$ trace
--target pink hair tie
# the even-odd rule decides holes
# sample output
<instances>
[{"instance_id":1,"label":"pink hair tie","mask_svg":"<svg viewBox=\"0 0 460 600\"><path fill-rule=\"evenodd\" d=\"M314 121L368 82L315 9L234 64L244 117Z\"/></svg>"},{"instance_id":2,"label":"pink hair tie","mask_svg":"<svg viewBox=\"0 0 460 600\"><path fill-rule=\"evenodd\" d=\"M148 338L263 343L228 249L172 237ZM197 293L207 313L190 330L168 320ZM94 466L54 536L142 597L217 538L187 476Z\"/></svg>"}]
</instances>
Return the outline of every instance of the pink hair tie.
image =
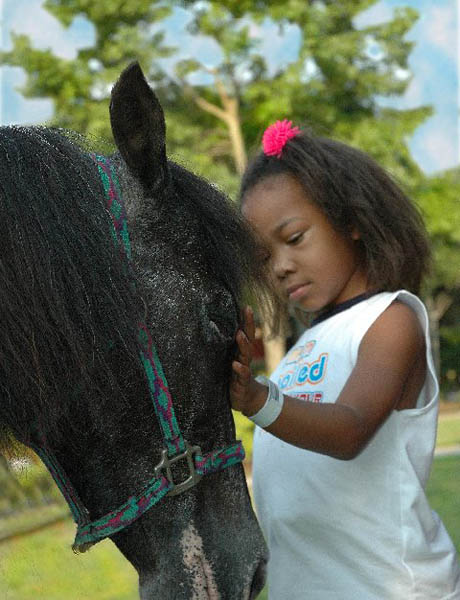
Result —
<instances>
[{"instance_id":1,"label":"pink hair tie","mask_svg":"<svg viewBox=\"0 0 460 600\"><path fill-rule=\"evenodd\" d=\"M267 128L263 134L262 143L264 154L268 156L275 156L280 159L281 153L287 141L299 134L302 131L297 127L293 127L292 122L285 119L282 121L278 120Z\"/></svg>"}]
</instances>

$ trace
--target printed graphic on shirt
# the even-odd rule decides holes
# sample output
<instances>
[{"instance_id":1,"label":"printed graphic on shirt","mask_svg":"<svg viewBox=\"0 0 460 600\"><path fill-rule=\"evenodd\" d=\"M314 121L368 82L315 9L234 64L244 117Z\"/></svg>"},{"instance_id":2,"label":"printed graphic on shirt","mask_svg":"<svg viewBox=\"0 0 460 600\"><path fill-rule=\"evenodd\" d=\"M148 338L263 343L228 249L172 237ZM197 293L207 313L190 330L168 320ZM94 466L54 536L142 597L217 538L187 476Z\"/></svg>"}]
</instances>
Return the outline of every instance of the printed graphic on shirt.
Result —
<instances>
[{"instance_id":1,"label":"printed graphic on shirt","mask_svg":"<svg viewBox=\"0 0 460 600\"><path fill-rule=\"evenodd\" d=\"M286 355L285 362L286 365L291 365L292 363L296 363L304 359L310 355L313 349L316 344L316 340L312 340L301 346L295 347Z\"/></svg>"},{"instance_id":2,"label":"printed graphic on shirt","mask_svg":"<svg viewBox=\"0 0 460 600\"><path fill-rule=\"evenodd\" d=\"M312 391L304 391L309 384L315 386L322 382L326 374L328 358L328 353L322 353L314 360L310 362L306 361L305 357L309 355L315 344L314 340L296 349L287 356L287 360L284 364L277 383L281 390L285 393L292 391L295 396L301 397L309 401L320 402L323 396L322 392ZM295 355L298 360L292 360ZM303 388L301 392L298 388Z\"/></svg>"},{"instance_id":3,"label":"printed graphic on shirt","mask_svg":"<svg viewBox=\"0 0 460 600\"><path fill-rule=\"evenodd\" d=\"M321 403L323 400L324 395L322 391L307 391L309 392L295 393L290 394L295 397L308 402L317 403Z\"/></svg>"}]
</instances>

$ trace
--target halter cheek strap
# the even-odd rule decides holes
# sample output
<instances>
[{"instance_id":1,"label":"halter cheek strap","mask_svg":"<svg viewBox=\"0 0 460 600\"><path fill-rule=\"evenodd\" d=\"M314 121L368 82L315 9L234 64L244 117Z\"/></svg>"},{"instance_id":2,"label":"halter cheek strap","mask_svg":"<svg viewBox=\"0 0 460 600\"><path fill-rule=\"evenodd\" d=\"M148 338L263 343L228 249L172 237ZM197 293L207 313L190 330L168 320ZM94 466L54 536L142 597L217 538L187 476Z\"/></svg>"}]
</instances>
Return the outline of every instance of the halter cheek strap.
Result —
<instances>
[{"instance_id":1,"label":"halter cheek strap","mask_svg":"<svg viewBox=\"0 0 460 600\"><path fill-rule=\"evenodd\" d=\"M99 519L91 521L89 513L52 452L48 447L44 436L38 434L39 444L28 444L38 454L47 467L68 504L77 527L76 537L73 546L74 551L83 552L99 541L125 528L141 516L165 496L178 494L196 485L202 476L216 472L241 462L245 456L241 441L222 449L203 455L199 447L191 445L183 438L174 412L171 394L160 360L147 327L143 322L138 324L138 339L140 355L148 383L149 392L162 433L165 447L162 452L162 458L154 469L155 475L144 487L139 494L129 497L126 502ZM107 200L107 205L112 221L112 232L114 243L126 257L128 269L131 269L131 249L128 230L126 210L123 204L118 180L113 166L107 157L91 155L97 165ZM171 465L182 460L187 462L189 474L188 478L179 483L174 482Z\"/></svg>"}]
</instances>

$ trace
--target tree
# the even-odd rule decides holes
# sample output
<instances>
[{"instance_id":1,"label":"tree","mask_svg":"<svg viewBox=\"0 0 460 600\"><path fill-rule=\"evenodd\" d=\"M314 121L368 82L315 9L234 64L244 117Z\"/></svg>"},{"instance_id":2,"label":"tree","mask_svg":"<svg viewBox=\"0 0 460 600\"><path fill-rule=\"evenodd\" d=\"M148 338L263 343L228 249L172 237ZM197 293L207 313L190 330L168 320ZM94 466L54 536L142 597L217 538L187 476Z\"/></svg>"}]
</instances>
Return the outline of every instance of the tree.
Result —
<instances>
[{"instance_id":1,"label":"tree","mask_svg":"<svg viewBox=\"0 0 460 600\"><path fill-rule=\"evenodd\" d=\"M429 114L428 107L407 111L379 108L376 96L393 96L404 93L410 79L400 76L408 71L407 59L413 44L404 40L404 36L417 19L417 13L409 8L397 11L391 22L358 30L352 20L363 10L374 4L377 0L333 2L302 2L298 0L278 1L271 0L241 3L234 0L185 2L195 16L189 26L191 33L210 36L219 45L223 59L220 65L211 69L195 58L180 63L178 75L185 89L192 95L197 107L217 117L218 128L224 124L233 143L235 168L240 171L248 149L259 143L261 133L269 122L285 114L298 123L311 122L318 131L341 138L370 152L381 162L398 174L418 173L418 169L410 157L405 139ZM300 48L290 64L272 73L258 47L258 41L250 36L250 28L256 23L267 24L267 14L280 31L288 25L295 25L300 35ZM188 85L186 76L199 70L212 76L215 83L201 87ZM378 49L377 59L369 50L371 45ZM241 151L241 138L245 145Z\"/></svg>"},{"instance_id":2,"label":"tree","mask_svg":"<svg viewBox=\"0 0 460 600\"><path fill-rule=\"evenodd\" d=\"M160 2L149 0L106 0L102 3L89 0L45 0L44 7L59 20L63 26L68 27L76 16L83 15L93 24L95 31L95 42L93 47L80 49L75 59L60 58L48 50L35 49L27 35L12 35L12 51L0 53L0 64L22 67L28 77L21 91L24 96L30 98L51 98L54 105L54 113L50 124L111 140L110 126L108 120L108 102L111 87L123 68L132 60L140 60L146 67L146 74L151 81L161 80L162 74L156 59L171 55L172 49L163 45L164 34L160 31L153 32L152 26L162 21L171 11Z\"/></svg>"},{"instance_id":3,"label":"tree","mask_svg":"<svg viewBox=\"0 0 460 600\"><path fill-rule=\"evenodd\" d=\"M192 34L210 36L219 46L223 59L211 69L194 57L177 64L177 80L169 80L159 65L158 59L174 54L174 49L164 46L164 33L157 28L178 3L147 0L108 0L101 4L86 0L46 0L43 6L67 27L77 15L84 15L94 26L96 43L90 48L81 49L74 60L58 58L49 50L36 50L27 36L13 36L13 50L0 54L1 63L24 68L28 77L22 93L27 97L52 98L55 110L51 123L110 139L107 115L109 88L127 62L136 59L140 61L149 80L155 84L166 104L171 147L181 150L189 163L197 162L200 170L211 167L219 178L236 188L238 174L244 168L249 150L258 145L262 132L269 122L285 115L300 123L307 121L318 131L338 137L369 152L400 178L411 181L419 172L409 153L405 139L430 114L427 107L409 111L380 108L375 97L402 94L410 80L400 75L408 72L407 59L413 44L403 38L418 16L412 8L398 9L389 23L358 29L353 22L357 15L378 0L344 0L339 3L328 0L236 0L182 1L192 17L188 28ZM273 71L260 49L260 41L251 34L253 27L271 24L280 30L294 26L299 35L299 50L290 63ZM198 72L212 76L212 84L191 85L189 75Z\"/></svg>"},{"instance_id":4,"label":"tree","mask_svg":"<svg viewBox=\"0 0 460 600\"><path fill-rule=\"evenodd\" d=\"M195 35L208 35L219 45L223 59L217 67L209 68L195 57L181 62L176 71L182 87L194 102L197 109L215 117L215 131L231 141L234 170L241 175L246 165L248 149L256 146L265 127L276 119L288 116L298 123L304 123L307 118L317 131L333 136L367 151L399 178L413 186L421 176L420 170L411 158L406 139L431 112L428 107L405 111L380 108L375 97L403 94L410 80L400 75L408 73L408 56L413 45L403 38L417 18L417 12L409 8L397 10L392 22L357 30L353 20L359 13L373 4L377 0L349 0L338 3L330 1L260 0L256 2L225 1L184 2L194 15L188 29ZM290 64L272 73L254 38L250 34L251 25L267 23L267 15L280 30L294 24L300 33L299 51ZM265 334L269 372L278 363L284 351L282 340L269 341ZM212 75L214 85L192 86L188 78L192 72ZM378 49L377 59L370 51L371 45Z\"/></svg>"},{"instance_id":5,"label":"tree","mask_svg":"<svg viewBox=\"0 0 460 600\"><path fill-rule=\"evenodd\" d=\"M431 275L425 289L425 297L430 319L433 352L438 373L444 379L448 370L454 368L454 362L458 363L458 356L460 352L460 328L454 319L449 327L449 311L453 312L455 300L460 297L460 271L459 267L460 247L460 169L455 169L430 177L421 177L418 184L414 188L414 192L428 228L433 251L433 263ZM443 320L447 315L447 322L444 326L443 336L446 344L453 346L452 354L457 353L457 359L448 361L441 369L441 359L440 336L443 325Z\"/></svg>"}]
</instances>

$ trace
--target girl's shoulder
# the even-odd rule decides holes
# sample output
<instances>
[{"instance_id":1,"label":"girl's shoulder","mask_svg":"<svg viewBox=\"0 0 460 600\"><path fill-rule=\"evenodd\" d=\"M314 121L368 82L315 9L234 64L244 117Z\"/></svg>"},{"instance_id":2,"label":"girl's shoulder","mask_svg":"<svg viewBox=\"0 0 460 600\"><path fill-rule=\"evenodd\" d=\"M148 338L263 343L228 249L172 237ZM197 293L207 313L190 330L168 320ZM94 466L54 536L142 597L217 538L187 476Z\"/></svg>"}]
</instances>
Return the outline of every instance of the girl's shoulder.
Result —
<instances>
[{"instance_id":1,"label":"girl's shoulder","mask_svg":"<svg viewBox=\"0 0 460 600\"><path fill-rule=\"evenodd\" d=\"M399 290L395 292L385 292L379 295L380 297L376 299L376 318L373 326L377 321L383 329L387 328L386 335L400 335L404 333L416 334L421 335L424 331L424 326L428 319L426 308L420 299L413 294L405 290Z\"/></svg>"},{"instance_id":2,"label":"girl's shoulder","mask_svg":"<svg viewBox=\"0 0 460 600\"><path fill-rule=\"evenodd\" d=\"M349 329L358 345L374 324L378 321L382 335L393 335L395 339L405 334L425 337L429 331L429 321L427 311L422 301L414 294L406 290L401 289L396 291L378 293L370 298L361 306L357 306L354 315L350 315ZM388 333L384 329L388 327Z\"/></svg>"},{"instance_id":3,"label":"girl's shoulder","mask_svg":"<svg viewBox=\"0 0 460 600\"><path fill-rule=\"evenodd\" d=\"M425 336L421 321L412 306L397 297L377 316L377 317L364 334L360 346L360 351L367 346L371 347L375 351L379 351L382 349L394 355L407 357L419 355L425 349Z\"/></svg>"}]
</instances>

